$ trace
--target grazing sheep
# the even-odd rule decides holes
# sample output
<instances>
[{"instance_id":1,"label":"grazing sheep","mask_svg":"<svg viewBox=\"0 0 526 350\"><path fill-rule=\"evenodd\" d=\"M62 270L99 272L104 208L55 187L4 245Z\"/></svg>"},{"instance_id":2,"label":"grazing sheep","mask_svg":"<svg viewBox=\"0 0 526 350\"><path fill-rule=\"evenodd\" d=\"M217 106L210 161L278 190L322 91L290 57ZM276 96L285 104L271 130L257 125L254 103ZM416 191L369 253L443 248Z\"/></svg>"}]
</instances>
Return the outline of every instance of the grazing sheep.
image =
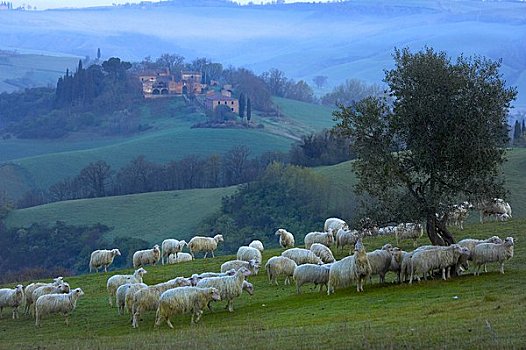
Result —
<instances>
[{"instance_id":1,"label":"grazing sheep","mask_svg":"<svg viewBox=\"0 0 526 350\"><path fill-rule=\"evenodd\" d=\"M372 275L378 275L380 283L385 283L385 277L386 273L390 270L392 261L392 251L389 247L388 249L380 249L372 251L367 253L367 258L371 267L371 272L369 276L372 282Z\"/></svg>"},{"instance_id":2,"label":"grazing sheep","mask_svg":"<svg viewBox=\"0 0 526 350\"><path fill-rule=\"evenodd\" d=\"M318 243L315 243L311 245L310 250L317 256L321 259L324 264L331 263L335 261L335 259L330 248L322 244Z\"/></svg>"},{"instance_id":3,"label":"grazing sheep","mask_svg":"<svg viewBox=\"0 0 526 350\"><path fill-rule=\"evenodd\" d=\"M378 228L377 231L377 235L385 236L388 235L395 235L397 228L397 226L394 226L390 225L392 226L387 226Z\"/></svg>"},{"instance_id":4,"label":"grazing sheep","mask_svg":"<svg viewBox=\"0 0 526 350\"><path fill-rule=\"evenodd\" d=\"M42 286L49 285L55 285L55 286L60 284L63 282L63 278L64 277L60 276L53 280L53 282L49 283L41 283L43 282L32 283L26 286L24 290L25 300L25 314L27 315L30 311L31 307L34 302L32 298L32 294L34 290Z\"/></svg>"},{"instance_id":5,"label":"grazing sheep","mask_svg":"<svg viewBox=\"0 0 526 350\"><path fill-rule=\"evenodd\" d=\"M199 274L193 274L191 278L194 279L200 280L206 278L214 277L218 277L231 276L235 274L237 270L233 268L224 272L206 272Z\"/></svg>"},{"instance_id":6,"label":"grazing sheep","mask_svg":"<svg viewBox=\"0 0 526 350\"><path fill-rule=\"evenodd\" d=\"M363 291L363 284L365 280L371 273L371 267L369 263L365 249L359 240L355 246L355 250L353 255L346 257L339 261L332 263L329 274L329 280L327 290L327 294L329 295L333 293L337 287L347 287L355 281L357 282L357 292Z\"/></svg>"},{"instance_id":7,"label":"grazing sheep","mask_svg":"<svg viewBox=\"0 0 526 350\"><path fill-rule=\"evenodd\" d=\"M152 311L157 310L159 303L159 298L162 293L169 289L181 287L190 286L191 282L187 279L183 277L177 277L177 278L161 283L140 289L134 293L132 310L133 310L132 328L137 328L139 325L138 321L141 314L146 311Z\"/></svg>"},{"instance_id":8,"label":"grazing sheep","mask_svg":"<svg viewBox=\"0 0 526 350\"><path fill-rule=\"evenodd\" d=\"M485 216L489 217L494 214L497 218L499 215L508 214L511 218L511 207L508 203L503 200L499 198L494 198L490 200L483 200L476 203L475 208L479 210L480 218L480 223L483 224Z\"/></svg>"},{"instance_id":9,"label":"grazing sheep","mask_svg":"<svg viewBox=\"0 0 526 350\"><path fill-rule=\"evenodd\" d=\"M128 292L131 288L135 291L147 287L147 285L143 283L127 283L118 287L116 293L116 304L118 308L118 315L122 315L124 310L126 306L126 296ZM130 309L131 311L131 305L130 307L129 311Z\"/></svg>"},{"instance_id":10,"label":"grazing sheep","mask_svg":"<svg viewBox=\"0 0 526 350\"><path fill-rule=\"evenodd\" d=\"M277 277L283 275L285 277L284 285L290 284L290 277L292 277L297 266L296 262L288 257L282 256L275 256L270 258L267 262L265 266L269 280L269 283L272 284L278 285Z\"/></svg>"},{"instance_id":11,"label":"grazing sheep","mask_svg":"<svg viewBox=\"0 0 526 350\"><path fill-rule=\"evenodd\" d=\"M442 272L442 277L445 281L449 277L451 268L456 267L462 254L462 247L454 243L453 245L444 247L442 246L432 246L427 249L423 249L415 250L411 258L411 270L410 285L415 277L420 281L418 274L422 274L425 280L427 279L427 275L436 269L440 269ZM446 277L446 271L448 272Z\"/></svg>"},{"instance_id":12,"label":"grazing sheep","mask_svg":"<svg viewBox=\"0 0 526 350\"><path fill-rule=\"evenodd\" d=\"M143 283L130 283L130 285L125 292L125 296L124 307L128 314L133 315L133 311L134 295L137 291L145 288L149 286ZM118 294L118 290L117 288L117 292Z\"/></svg>"},{"instance_id":13,"label":"grazing sheep","mask_svg":"<svg viewBox=\"0 0 526 350\"><path fill-rule=\"evenodd\" d=\"M23 303L24 299L24 292L23 285L17 285L14 289L4 288L0 289L0 318L2 318L2 312L4 307L9 307L13 308L12 315L13 320L18 318L18 307Z\"/></svg>"},{"instance_id":14,"label":"grazing sheep","mask_svg":"<svg viewBox=\"0 0 526 350\"><path fill-rule=\"evenodd\" d=\"M136 268L150 264L155 265L160 259L160 250L158 245L156 245L151 249L142 250L136 251L133 255L133 267Z\"/></svg>"},{"instance_id":15,"label":"grazing sheep","mask_svg":"<svg viewBox=\"0 0 526 350\"><path fill-rule=\"evenodd\" d=\"M170 264L176 264L184 262L192 261L193 259L192 255L190 253L180 252L177 254L171 254L168 256L167 263Z\"/></svg>"},{"instance_id":16,"label":"grazing sheep","mask_svg":"<svg viewBox=\"0 0 526 350\"><path fill-rule=\"evenodd\" d=\"M263 243L259 240L254 240L247 246L258 249L262 254L264 250L264 248Z\"/></svg>"},{"instance_id":17,"label":"grazing sheep","mask_svg":"<svg viewBox=\"0 0 526 350\"><path fill-rule=\"evenodd\" d=\"M334 238L333 233L331 228L328 232L311 232L306 235L304 239L305 249L310 249L310 246L315 243L319 243L325 245L329 247L334 243Z\"/></svg>"},{"instance_id":18,"label":"grazing sheep","mask_svg":"<svg viewBox=\"0 0 526 350\"><path fill-rule=\"evenodd\" d=\"M65 319L65 324L69 326L69 321L68 319L69 315L76 307L77 300L85 294L79 287L66 294L50 294L41 296L35 303L35 319L36 317L35 326L40 326L42 317L49 314L60 313L64 315Z\"/></svg>"},{"instance_id":19,"label":"grazing sheep","mask_svg":"<svg viewBox=\"0 0 526 350\"><path fill-rule=\"evenodd\" d=\"M237 255L237 260L249 261L253 259L257 261L259 265L262 261L262 256L261 252L257 249L252 247L244 246L242 246L238 248Z\"/></svg>"},{"instance_id":20,"label":"grazing sheep","mask_svg":"<svg viewBox=\"0 0 526 350\"><path fill-rule=\"evenodd\" d=\"M474 274L479 276L479 272L481 265L488 263L496 262L500 263L500 272L504 275L504 262L509 259L513 257L514 253L514 241L512 237L507 237L503 242L499 244L493 243L483 243L477 244L471 252L472 262L478 267Z\"/></svg>"},{"instance_id":21,"label":"grazing sheep","mask_svg":"<svg viewBox=\"0 0 526 350\"><path fill-rule=\"evenodd\" d=\"M181 241L174 239L164 239L161 245L161 257L162 265L164 265L165 264L164 259L169 257L171 253L172 254L175 254L177 258L177 254L182 251L183 247L187 245L186 241L182 240Z\"/></svg>"},{"instance_id":22,"label":"grazing sheep","mask_svg":"<svg viewBox=\"0 0 526 350\"><path fill-rule=\"evenodd\" d=\"M289 258L295 261L297 265L309 263L314 264L323 264L323 261L311 251L306 249L298 248L292 248L284 251L281 255Z\"/></svg>"},{"instance_id":23,"label":"grazing sheep","mask_svg":"<svg viewBox=\"0 0 526 350\"><path fill-rule=\"evenodd\" d=\"M131 283L142 283L143 281L142 277L147 271L141 267L135 271L133 275L115 275L110 277L107 281L107 290L109 294L109 303L112 307L112 301L115 296L117 288L122 284Z\"/></svg>"},{"instance_id":24,"label":"grazing sheep","mask_svg":"<svg viewBox=\"0 0 526 350\"><path fill-rule=\"evenodd\" d=\"M204 251L205 253L204 258L208 257L207 256L208 252L212 252L212 257L215 257L214 252L217 248L218 243L224 241L222 234L217 234L213 238L209 237L195 236L189 241L187 245L190 251L191 255L195 258L194 253Z\"/></svg>"},{"instance_id":25,"label":"grazing sheep","mask_svg":"<svg viewBox=\"0 0 526 350\"><path fill-rule=\"evenodd\" d=\"M396 242L398 246L400 240L405 239L413 239L413 246L417 247L416 246L416 240L423 235L423 225L418 223L403 223L398 225L395 234Z\"/></svg>"},{"instance_id":26,"label":"grazing sheep","mask_svg":"<svg viewBox=\"0 0 526 350\"><path fill-rule=\"evenodd\" d=\"M98 274L98 270L100 267L104 267L104 272L107 272L107 267L112 264L113 260L114 260L115 256L121 256L119 249L112 249L110 250L94 250L91 254L89 265L89 272L92 272L93 268Z\"/></svg>"},{"instance_id":27,"label":"grazing sheep","mask_svg":"<svg viewBox=\"0 0 526 350\"><path fill-rule=\"evenodd\" d=\"M351 230L343 228L337 231L336 237L335 242L336 240L336 247L341 249L342 251L344 247L348 246L353 247L356 243L362 236L357 230Z\"/></svg>"},{"instance_id":28,"label":"grazing sheep","mask_svg":"<svg viewBox=\"0 0 526 350\"><path fill-rule=\"evenodd\" d=\"M325 220L324 227L324 231L328 233L331 229L333 233L336 232L341 229L348 229L348 224L343 220L339 218L329 218Z\"/></svg>"},{"instance_id":29,"label":"grazing sheep","mask_svg":"<svg viewBox=\"0 0 526 350\"><path fill-rule=\"evenodd\" d=\"M221 267L220 271L223 273L229 271L227 270L235 269L236 271L241 268L244 267L250 270L250 271L253 275L257 275L259 271L260 264L255 260L254 259L249 261L235 260L228 261L222 264Z\"/></svg>"},{"instance_id":30,"label":"grazing sheep","mask_svg":"<svg viewBox=\"0 0 526 350\"><path fill-rule=\"evenodd\" d=\"M221 300L226 300L227 304L225 308L230 312L234 312L233 305L233 300L241 295L243 290L243 283L246 277L252 274L247 268L241 268L232 276L215 277L205 278L201 280L197 283L196 287L204 288L209 287L215 288L219 291ZM211 306L209 303L208 308L212 311Z\"/></svg>"},{"instance_id":31,"label":"grazing sheep","mask_svg":"<svg viewBox=\"0 0 526 350\"><path fill-rule=\"evenodd\" d=\"M468 202L464 202L462 203L453 205L449 210L447 214L449 219L447 221L448 225L453 225L459 227L463 231L463 224L469 215L469 210L475 208Z\"/></svg>"},{"instance_id":32,"label":"grazing sheep","mask_svg":"<svg viewBox=\"0 0 526 350\"><path fill-rule=\"evenodd\" d=\"M159 301L159 306L157 310L155 325L157 327L161 325L162 321L166 321L169 327L173 329L173 326L170 320L171 317L176 314L182 314L192 312L192 316L191 323L197 323L200 319L203 313L203 309L212 301L217 301L221 300L219 291L215 288L183 287L171 289L161 294Z\"/></svg>"},{"instance_id":33,"label":"grazing sheep","mask_svg":"<svg viewBox=\"0 0 526 350\"><path fill-rule=\"evenodd\" d=\"M39 287L32 292L32 300L36 301L40 297L43 295L52 294L62 294L69 293L70 291L70 287L68 283L64 282L57 286L52 284ZM31 314L34 314L34 304L32 304L32 307Z\"/></svg>"},{"instance_id":34,"label":"grazing sheep","mask_svg":"<svg viewBox=\"0 0 526 350\"><path fill-rule=\"evenodd\" d=\"M275 233L276 236L279 236L279 243L281 247L286 248L293 248L295 244L295 242L293 234L289 232L284 229L278 229Z\"/></svg>"},{"instance_id":35,"label":"grazing sheep","mask_svg":"<svg viewBox=\"0 0 526 350\"><path fill-rule=\"evenodd\" d=\"M301 294L301 286L306 283L314 283L315 287L319 285L319 291L322 292L323 285L327 290L327 286L329 279L330 268L331 264L322 265L314 264L304 264L299 266L294 270L293 277L296 283L296 288L297 294Z\"/></svg>"},{"instance_id":36,"label":"grazing sheep","mask_svg":"<svg viewBox=\"0 0 526 350\"><path fill-rule=\"evenodd\" d=\"M503 242L498 236L493 236L484 240L467 238L460 241L458 243L461 247L465 247L466 248L470 251L470 255L469 260L472 260L471 254L476 245L480 244L481 243L492 243L499 244ZM487 272L487 268L485 263L484 266L484 272Z\"/></svg>"}]
</instances>

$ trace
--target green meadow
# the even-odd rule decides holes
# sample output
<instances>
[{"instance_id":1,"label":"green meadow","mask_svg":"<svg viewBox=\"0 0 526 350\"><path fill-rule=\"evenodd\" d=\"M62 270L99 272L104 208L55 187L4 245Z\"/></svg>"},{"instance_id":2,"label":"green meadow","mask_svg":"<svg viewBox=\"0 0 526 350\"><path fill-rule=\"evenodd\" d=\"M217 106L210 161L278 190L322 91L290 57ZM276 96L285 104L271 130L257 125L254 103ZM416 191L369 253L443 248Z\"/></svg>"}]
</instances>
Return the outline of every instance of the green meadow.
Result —
<instances>
[{"instance_id":1,"label":"green meadow","mask_svg":"<svg viewBox=\"0 0 526 350\"><path fill-rule=\"evenodd\" d=\"M338 290L331 296L319 292L311 285L303 286L301 295L297 295L294 286L284 286L282 277L279 286L270 286L263 268L257 276L248 277L255 288L254 296L243 295L234 302L235 311L231 313L224 310L225 302L213 303L214 312L206 311L199 324L190 325L190 315L178 315L173 318L174 331L165 325L154 329L155 312L147 312L142 317L139 329L132 329L129 315L119 316L116 309L109 306L105 287L108 277L117 273L131 273L132 270L113 271L65 278L73 288L81 287L86 294L79 301L68 326L64 326L63 316L52 315L43 319L42 327L35 328L33 318L23 315L15 321L10 318L10 310L4 310L4 317L0 322L0 349L26 348L37 349L141 349L148 348L165 349L182 348L231 349L278 349L421 348L483 349L488 348L522 348L526 342L526 297L523 287L526 282L526 220L513 220L508 222L467 225L464 231L455 230L456 239L467 237L483 238L496 234L502 237L511 236L515 238L515 256L505 264L505 275L500 275L497 264L490 264L487 272L475 277L470 271L464 275L444 281L436 279L410 285L393 283L395 276L389 272L386 284L379 284L377 276L365 286L363 293L357 293L354 287ZM221 264L234 256L218 256L175 265L148 266L144 281L151 284L179 276L189 276L193 273L219 270ZM363 240L367 250L373 250L388 242L394 243L393 237L376 237ZM271 249L264 252L264 260L281 253L282 249ZM403 242L400 246L406 250L412 249L412 242ZM418 244L427 244L428 240L423 236ZM343 257L347 252L336 252L337 258Z\"/></svg>"}]
</instances>

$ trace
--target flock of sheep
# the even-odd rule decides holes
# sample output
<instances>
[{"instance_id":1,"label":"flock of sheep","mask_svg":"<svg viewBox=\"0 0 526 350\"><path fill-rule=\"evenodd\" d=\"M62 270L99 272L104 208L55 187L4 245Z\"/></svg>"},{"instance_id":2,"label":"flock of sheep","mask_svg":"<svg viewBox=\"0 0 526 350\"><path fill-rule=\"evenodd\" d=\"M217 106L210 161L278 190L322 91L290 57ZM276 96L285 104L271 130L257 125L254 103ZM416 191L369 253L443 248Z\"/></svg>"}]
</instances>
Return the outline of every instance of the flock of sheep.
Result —
<instances>
[{"instance_id":1,"label":"flock of sheep","mask_svg":"<svg viewBox=\"0 0 526 350\"><path fill-rule=\"evenodd\" d=\"M338 288L344 288L355 284L358 292L363 292L365 283L372 280L372 276L378 275L380 283L385 282L385 275L390 271L396 274L398 283L420 281L420 277L426 279L438 271L444 280L468 270L470 261L476 266L474 274L479 274L480 268L488 263L500 263L500 272L504 274L504 262L513 256L514 242L512 236L503 240L496 236L484 240L466 239L450 246L420 246L409 253L389 244L370 252L366 251L363 241L372 235L394 235L397 243L403 239L412 239L414 243L423 233L422 224L408 223L359 231L349 229L346 222L338 218L330 218L325 221L323 232L310 232L304 238L304 248L295 247L295 236L285 229L278 229L274 234L279 237L280 246L287 249L279 256L273 256L266 261L265 268L270 284L278 285L278 278L284 278L284 284L291 284L291 277L295 282L298 295L303 284L313 284L330 295ZM189 242L167 239L162 242L161 249L157 244L151 249L136 251L133 256L134 273L130 275L114 275L108 278L106 285L110 307L115 302L119 314L130 313L132 328L138 328L141 315L149 311L156 312L155 327L165 322L172 328L171 318L177 314L192 313L192 323L198 322L206 308L212 309L211 302L220 300L227 301L226 307L230 312L234 312L233 301L245 291L252 295L255 287L248 281L249 276L258 274L262 262L263 243L257 239L246 246L239 247L236 258L221 265L220 272L205 272L187 277L179 277L153 285L143 284L144 266L159 263L177 263L194 259L195 252L205 252L205 258L210 252L213 257L218 244L224 240L222 234L214 237L194 237ZM80 288L72 289L60 276L49 283L32 283L24 287L20 284L13 289L0 289L0 318L4 307L13 307L13 319L18 318L18 307L25 304L25 313L35 315L35 326L40 326L43 315L61 313L68 325L68 315L75 309L77 300L85 293ZM90 271L102 268L106 271L120 251L116 249L93 251L89 264ZM462 226L467 205L462 204L453 208L450 214L451 224ZM333 244L338 249L350 248L348 255L337 262L330 248ZM511 209L507 203L504 207L506 219L511 218ZM494 200L490 203L501 210L500 201ZM182 252L184 247L188 247L190 254ZM493 210L485 210L481 218ZM489 215L496 215L495 210Z\"/></svg>"}]
</instances>

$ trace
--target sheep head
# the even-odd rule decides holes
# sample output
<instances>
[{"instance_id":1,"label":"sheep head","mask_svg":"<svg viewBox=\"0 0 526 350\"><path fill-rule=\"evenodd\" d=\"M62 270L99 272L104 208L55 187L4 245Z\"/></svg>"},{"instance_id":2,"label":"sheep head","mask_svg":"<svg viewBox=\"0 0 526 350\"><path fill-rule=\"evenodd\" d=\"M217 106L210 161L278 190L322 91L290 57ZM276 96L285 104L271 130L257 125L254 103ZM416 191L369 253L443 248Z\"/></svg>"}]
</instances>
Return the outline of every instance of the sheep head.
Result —
<instances>
[{"instance_id":1,"label":"sheep head","mask_svg":"<svg viewBox=\"0 0 526 350\"><path fill-rule=\"evenodd\" d=\"M220 293L218 289L214 288L210 288L209 294L212 300L216 301L220 301L221 299Z\"/></svg>"}]
</instances>

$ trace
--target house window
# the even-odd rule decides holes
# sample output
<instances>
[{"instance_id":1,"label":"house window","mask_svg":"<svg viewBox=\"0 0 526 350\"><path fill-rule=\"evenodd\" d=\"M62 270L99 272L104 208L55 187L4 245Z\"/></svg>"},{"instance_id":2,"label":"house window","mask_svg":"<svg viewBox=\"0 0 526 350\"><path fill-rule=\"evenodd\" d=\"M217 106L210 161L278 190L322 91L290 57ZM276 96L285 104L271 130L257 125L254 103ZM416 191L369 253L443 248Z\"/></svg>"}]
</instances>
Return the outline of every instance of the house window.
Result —
<instances>
[{"instance_id":1,"label":"house window","mask_svg":"<svg viewBox=\"0 0 526 350\"><path fill-rule=\"evenodd\" d=\"M221 102L219 101L217 103L219 106Z\"/></svg>"},{"instance_id":2,"label":"house window","mask_svg":"<svg viewBox=\"0 0 526 350\"><path fill-rule=\"evenodd\" d=\"M231 101L232 106L234 103L234 101Z\"/></svg>"}]
</instances>

